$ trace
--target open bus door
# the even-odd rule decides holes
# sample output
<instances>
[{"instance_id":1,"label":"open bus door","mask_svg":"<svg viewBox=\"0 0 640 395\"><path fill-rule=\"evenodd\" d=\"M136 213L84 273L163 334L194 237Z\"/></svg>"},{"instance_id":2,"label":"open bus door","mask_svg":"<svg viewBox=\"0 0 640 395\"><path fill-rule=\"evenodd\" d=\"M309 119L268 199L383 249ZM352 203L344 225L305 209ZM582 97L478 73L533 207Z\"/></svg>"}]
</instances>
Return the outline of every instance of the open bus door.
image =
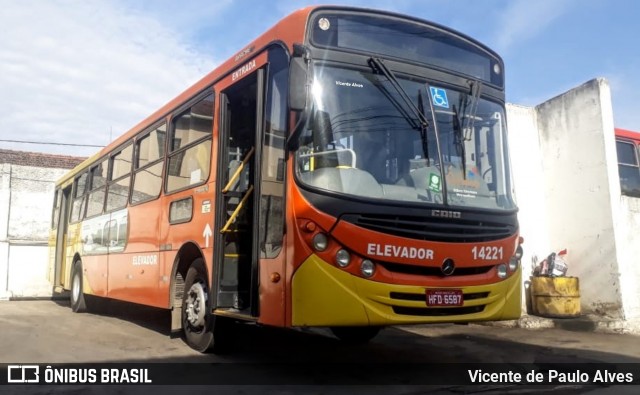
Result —
<instances>
[{"instance_id":1,"label":"open bus door","mask_svg":"<svg viewBox=\"0 0 640 395\"><path fill-rule=\"evenodd\" d=\"M55 241L50 246L53 250L53 258L51 262L52 266L50 272L53 276L51 281L55 291L60 292L65 284L66 263L67 249L67 235L69 220L69 216L70 198L72 186L70 185L62 189L58 189L56 192L52 234L51 235Z\"/></svg>"},{"instance_id":2,"label":"open bus door","mask_svg":"<svg viewBox=\"0 0 640 395\"><path fill-rule=\"evenodd\" d=\"M258 228L260 187L258 166L261 156L261 135L264 121L265 69L256 67L257 59L248 63L254 71L244 74L248 67L246 65L234 76L231 84L221 89L220 106L218 173L216 221L214 232L217 238L214 259L214 293L216 314L233 316L246 319L254 319L258 314Z\"/></svg>"}]
</instances>

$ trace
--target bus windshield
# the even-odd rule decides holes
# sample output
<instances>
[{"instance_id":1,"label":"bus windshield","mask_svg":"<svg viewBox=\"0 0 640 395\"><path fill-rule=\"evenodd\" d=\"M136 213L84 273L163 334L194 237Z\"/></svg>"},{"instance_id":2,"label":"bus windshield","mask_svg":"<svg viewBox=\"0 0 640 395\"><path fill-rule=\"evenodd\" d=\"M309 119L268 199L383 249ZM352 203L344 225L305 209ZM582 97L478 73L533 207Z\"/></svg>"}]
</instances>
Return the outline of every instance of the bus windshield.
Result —
<instances>
[{"instance_id":1,"label":"bus windshield","mask_svg":"<svg viewBox=\"0 0 640 395\"><path fill-rule=\"evenodd\" d=\"M300 135L297 154L298 179L307 186L335 193L369 199L379 199L431 204L507 210L516 208L511 193L506 144L504 106L481 97L473 97L469 91L464 92L398 76L398 83L430 122L425 134L420 127L420 120L386 78L369 70L356 70L325 66L316 66L313 87L313 111L305 128Z\"/></svg>"}]
</instances>

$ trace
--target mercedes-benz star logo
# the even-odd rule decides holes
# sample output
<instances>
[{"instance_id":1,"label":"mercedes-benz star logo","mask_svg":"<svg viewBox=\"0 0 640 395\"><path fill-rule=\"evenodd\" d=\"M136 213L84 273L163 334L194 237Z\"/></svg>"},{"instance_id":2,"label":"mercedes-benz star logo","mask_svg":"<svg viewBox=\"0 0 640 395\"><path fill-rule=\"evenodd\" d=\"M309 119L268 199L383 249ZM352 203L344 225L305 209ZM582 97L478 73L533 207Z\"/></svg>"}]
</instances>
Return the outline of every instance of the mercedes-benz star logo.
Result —
<instances>
[{"instance_id":1,"label":"mercedes-benz star logo","mask_svg":"<svg viewBox=\"0 0 640 395\"><path fill-rule=\"evenodd\" d=\"M455 265L453 260L449 258L448 258L446 259L445 259L441 267L441 269L442 273L446 276L452 275L455 270Z\"/></svg>"}]
</instances>

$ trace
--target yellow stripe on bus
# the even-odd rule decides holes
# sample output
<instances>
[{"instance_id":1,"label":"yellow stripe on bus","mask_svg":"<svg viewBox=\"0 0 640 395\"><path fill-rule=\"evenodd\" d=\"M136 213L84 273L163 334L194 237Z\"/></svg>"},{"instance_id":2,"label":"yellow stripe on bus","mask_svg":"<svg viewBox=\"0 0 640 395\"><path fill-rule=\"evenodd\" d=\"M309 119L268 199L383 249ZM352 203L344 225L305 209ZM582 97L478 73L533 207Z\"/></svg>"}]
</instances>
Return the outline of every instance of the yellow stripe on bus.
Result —
<instances>
[{"instance_id":1,"label":"yellow stripe on bus","mask_svg":"<svg viewBox=\"0 0 640 395\"><path fill-rule=\"evenodd\" d=\"M506 280L484 285L459 287L465 294L469 293L488 294L483 298L465 301L463 307L485 306L482 311L463 314L441 316L409 315L395 313L394 308L426 308L426 286L417 286L390 284L373 281L352 275L324 261L316 255L311 255L294 274L292 285L292 326L345 326L409 324L503 320L519 318L521 313L521 300L520 296L521 276L520 269ZM402 300L390 298L391 292L421 295L425 295L425 300Z\"/></svg>"}]
</instances>

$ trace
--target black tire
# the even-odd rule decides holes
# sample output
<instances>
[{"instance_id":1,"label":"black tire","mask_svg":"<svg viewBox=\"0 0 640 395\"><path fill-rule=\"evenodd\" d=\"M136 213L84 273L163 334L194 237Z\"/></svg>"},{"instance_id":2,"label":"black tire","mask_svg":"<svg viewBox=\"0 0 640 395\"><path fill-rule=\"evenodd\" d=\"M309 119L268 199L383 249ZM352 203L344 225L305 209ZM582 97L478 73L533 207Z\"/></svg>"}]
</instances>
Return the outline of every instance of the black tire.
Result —
<instances>
[{"instance_id":1,"label":"black tire","mask_svg":"<svg viewBox=\"0 0 640 395\"><path fill-rule=\"evenodd\" d=\"M182 327L185 339L188 345L195 350L204 353L208 352L221 353L228 351L229 347L230 333L229 322L222 317L218 317L211 314L211 303L209 299L209 288L203 259L196 259L188 270L185 280L185 285L182 304Z\"/></svg>"},{"instance_id":2,"label":"black tire","mask_svg":"<svg viewBox=\"0 0 640 395\"><path fill-rule=\"evenodd\" d=\"M363 344L367 343L375 337L380 331L382 327L370 326L363 326L361 327L334 327L330 328L332 333L339 339L344 342L350 344Z\"/></svg>"},{"instance_id":3,"label":"black tire","mask_svg":"<svg viewBox=\"0 0 640 395\"><path fill-rule=\"evenodd\" d=\"M82 313L87 311L87 306L85 296L83 292L83 280L82 265L81 261L76 261L73 266L71 274L71 283L70 302L72 311L78 313Z\"/></svg>"}]
</instances>

